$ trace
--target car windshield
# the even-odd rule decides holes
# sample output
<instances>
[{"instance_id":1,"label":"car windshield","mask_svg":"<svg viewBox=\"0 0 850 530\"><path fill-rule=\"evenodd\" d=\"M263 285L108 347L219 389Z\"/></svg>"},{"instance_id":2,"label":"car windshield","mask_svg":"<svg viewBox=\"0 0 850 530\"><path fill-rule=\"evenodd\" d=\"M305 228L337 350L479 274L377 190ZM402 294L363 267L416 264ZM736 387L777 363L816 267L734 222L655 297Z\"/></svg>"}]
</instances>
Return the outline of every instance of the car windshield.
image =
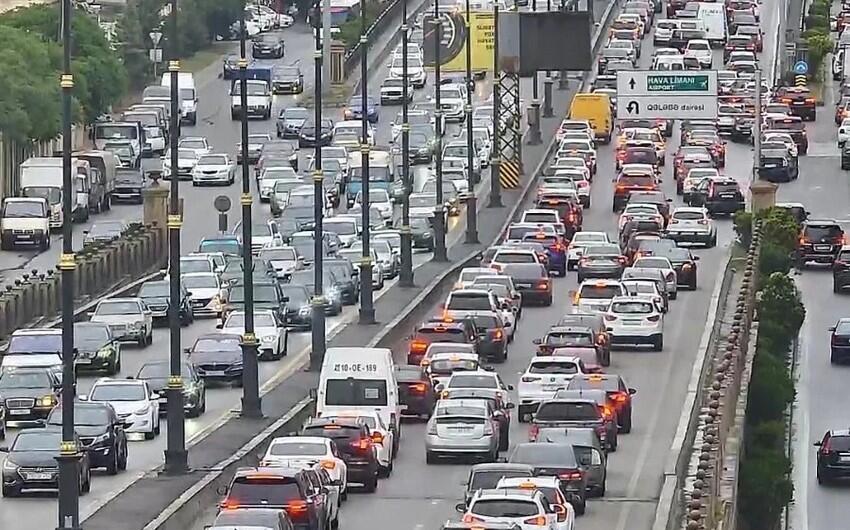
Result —
<instances>
[{"instance_id":1,"label":"car windshield","mask_svg":"<svg viewBox=\"0 0 850 530\"><path fill-rule=\"evenodd\" d=\"M448 385L449 388L498 388L498 384L495 377L488 375L465 374L463 375L456 375L452 377Z\"/></svg>"},{"instance_id":2,"label":"car windshield","mask_svg":"<svg viewBox=\"0 0 850 530\"><path fill-rule=\"evenodd\" d=\"M164 297L170 297L170 283L163 281L160 282L152 282L146 283L139 289L138 296L141 298Z\"/></svg>"},{"instance_id":3,"label":"car windshield","mask_svg":"<svg viewBox=\"0 0 850 530\"><path fill-rule=\"evenodd\" d=\"M284 118L288 120L307 120L310 116L310 111L305 108L296 107L292 107L286 109L283 114Z\"/></svg>"},{"instance_id":4,"label":"car windshield","mask_svg":"<svg viewBox=\"0 0 850 530\"><path fill-rule=\"evenodd\" d=\"M270 248L261 250L259 256L262 259L270 261L295 261L297 257L295 249L291 248Z\"/></svg>"},{"instance_id":5,"label":"car windshield","mask_svg":"<svg viewBox=\"0 0 850 530\"><path fill-rule=\"evenodd\" d=\"M141 309L136 301L103 301L98 306L94 314L100 316L117 315L138 315L141 313Z\"/></svg>"},{"instance_id":6,"label":"car windshield","mask_svg":"<svg viewBox=\"0 0 850 530\"><path fill-rule=\"evenodd\" d=\"M76 346L81 347L98 347L102 346L108 342L110 338L109 332L109 328L104 325L88 324L90 325L78 325L74 327L74 342Z\"/></svg>"},{"instance_id":7,"label":"car windshield","mask_svg":"<svg viewBox=\"0 0 850 530\"><path fill-rule=\"evenodd\" d=\"M74 409L74 426L101 426L110 424L110 414L106 407L99 405L82 405L75 402ZM62 407L56 407L50 414L48 423L52 425L62 425Z\"/></svg>"},{"instance_id":8,"label":"car windshield","mask_svg":"<svg viewBox=\"0 0 850 530\"><path fill-rule=\"evenodd\" d=\"M278 302L278 293L276 287L273 285L255 283L253 293L255 302ZM236 285L231 288L228 300L235 303L244 303L245 300L244 285Z\"/></svg>"},{"instance_id":9,"label":"car windshield","mask_svg":"<svg viewBox=\"0 0 850 530\"><path fill-rule=\"evenodd\" d=\"M211 274L205 274L201 275L185 275L181 276L181 281L186 288L190 290L193 289L215 289L219 287L219 285L215 275Z\"/></svg>"},{"instance_id":10,"label":"car windshield","mask_svg":"<svg viewBox=\"0 0 850 530\"><path fill-rule=\"evenodd\" d=\"M88 398L92 401L121 402L134 401L146 401L145 390L142 384L98 384L94 388Z\"/></svg>"},{"instance_id":11,"label":"car windshield","mask_svg":"<svg viewBox=\"0 0 850 530\"><path fill-rule=\"evenodd\" d=\"M221 338L201 338L196 341L192 349L195 352L211 352L234 351L241 351L241 345L240 340L236 337L223 337Z\"/></svg>"},{"instance_id":12,"label":"car windshield","mask_svg":"<svg viewBox=\"0 0 850 530\"><path fill-rule=\"evenodd\" d=\"M52 380L46 371L39 370L37 371L4 371L0 377L0 389L8 390L13 389L40 388L50 388L52 384Z\"/></svg>"},{"instance_id":13,"label":"car windshield","mask_svg":"<svg viewBox=\"0 0 850 530\"><path fill-rule=\"evenodd\" d=\"M138 379L165 379L169 377L170 373L170 362L162 361L157 362L147 363L142 366L138 374ZM190 376L188 365L182 362L181 367L182 376L186 377Z\"/></svg>"},{"instance_id":14,"label":"car windshield","mask_svg":"<svg viewBox=\"0 0 850 530\"><path fill-rule=\"evenodd\" d=\"M62 339L60 334L33 334L31 335L13 335L10 339L6 350L6 354L13 354L18 353L22 354L39 353L57 353L62 351Z\"/></svg>"},{"instance_id":15,"label":"car windshield","mask_svg":"<svg viewBox=\"0 0 850 530\"><path fill-rule=\"evenodd\" d=\"M21 432L16 438L11 450L15 452L30 451L50 451L55 452L59 450L62 436L60 432Z\"/></svg>"},{"instance_id":16,"label":"car windshield","mask_svg":"<svg viewBox=\"0 0 850 530\"><path fill-rule=\"evenodd\" d=\"M7 201L3 209L3 217L8 218L42 218L46 216L46 212L42 203L33 201ZM47 199L50 204L57 204L61 199L61 193L57 188L28 187L23 190L25 197L38 197Z\"/></svg>"}]
</instances>

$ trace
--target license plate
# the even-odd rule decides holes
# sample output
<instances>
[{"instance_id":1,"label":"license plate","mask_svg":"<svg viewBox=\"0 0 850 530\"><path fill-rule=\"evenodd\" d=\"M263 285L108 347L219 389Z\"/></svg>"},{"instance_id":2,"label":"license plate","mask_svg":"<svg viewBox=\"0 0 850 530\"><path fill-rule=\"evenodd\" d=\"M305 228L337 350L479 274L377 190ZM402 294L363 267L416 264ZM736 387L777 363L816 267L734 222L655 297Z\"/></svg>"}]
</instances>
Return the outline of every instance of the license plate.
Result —
<instances>
[{"instance_id":1,"label":"license plate","mask_svg":"<svg viewBox=\"0 0 850 530\"><path fill-rule=\"evenodd\" d=\"M826 252L831 251L831 246L829 245L815 245L813 250L820 252Z\"/></svg>"},{"instance_id":2,"label":"license plate","mask_svg":"<svg viewBox=\"0 0 850 530\"><path fill-rule=\"evenodd\" d=\"M206 370L205 375L210 376L224 376L226 372L219 370L215 370L213 371L207 371Z\"/></svg>"},{"instance_id":3,"label":"license plate","mask_svg":"<svg viewBox=\"0 0 850 530\"><path fill-rule=\"evenodd\" d=\"M720 194L720 198L725 199L732 199L735 197L734 194Z\"/></svg>"},{"instance_id":4,"label":"license plate","mask_svg":"<svg viewBox=\"0 0 850 530\"><path fill-rule=\"evenodd\" d=\"M9 410L9 415L17 416L26 415L30 413L30 409L13 409Z\"/></svg>"},{"instance_id":5,"label":"license plate","mask_svg":"<svg viewBox=\"0 0 850 530\"><path fill-rule=\"evenodd\" d=\"M850 456L843 456L843 455L839 457L839 462L844 463L850 463Z\"/></svg>"},{"instance_id":6,"label":"license plate","mask_svg":"<svg viewBox=\"0 0 850 530\"><path fill-rule=\"evenodd\" d=\"M27 477L25 477L29 480L49 480L52 478L52 474L48 473L26 473Z\"/></svg>"},{"instance_id":7,"label":"license plate","mask_svg":"<svg viewBox=\"0 0 850 530\"><path fill-rule=\"evenodd\" d=\"M637 326L641 325L641 322L639 321L624 321L624 325L627 326Z\"/></svg>"},{"instance_id":8,"label":"license plate","mask_svg":"<svg viewBox=\"0 0 850 530\"><path fill-rule=\"evenodd\" d=\"M88 358L77 357L76 362L78 364L90 364L92 363L92 359Z\"/></svg>"},{"instance_id":9,"label":"license plate","mask_svg":"<svg viewBox=\"0 0 850 530\"><path fill-rule=\"evenodd\" d=\"M531 288L534 285L530 283L519 283L518 282L517 287Z\"/></svg>"},{"instance_id":10,"label":"license plate","mask_svg":"<svg viewBox=\"0 0 850 530\"><path fill-rule=\"evenodd\" d=\"M32 236L28 234L20 234L16 236L20 239L31 239Z\"/></svg>"},{"instance_id":11,"label":"license plate","mask_svg":"<svg viewBox=\"0 0 850 530\"><path fill-rule=\"evenodd\" d=\"M564 388L564 385L556 384L552 384L548 385L544 385L543 388L546 391L556 391Z\"/></svg>"}]
</instances>

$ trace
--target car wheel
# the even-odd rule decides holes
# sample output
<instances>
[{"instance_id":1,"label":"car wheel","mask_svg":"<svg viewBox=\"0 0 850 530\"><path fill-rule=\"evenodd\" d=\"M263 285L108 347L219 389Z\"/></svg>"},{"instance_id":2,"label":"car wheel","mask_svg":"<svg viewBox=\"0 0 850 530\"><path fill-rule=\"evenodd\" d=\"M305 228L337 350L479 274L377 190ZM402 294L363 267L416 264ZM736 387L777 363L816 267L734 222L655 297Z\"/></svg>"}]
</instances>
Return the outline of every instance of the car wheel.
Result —
<instances>
[{"instance_id":1,"label":"car wheel","mask_svg":"<svg viewBox=\"0 0 850 530\"><path fill-rule=\"evenodd\" d=\"M629 415L624 418L623 424L621 430L622 433L627 434L631 432L632 426L632 421L631 412L629 412Z\"/></svg>"},{"instance_id":2,"label":"car wheel","mask_svg":"<svg viewBox=\"0 0 850 530\"><path fill-rule=\"evenodd\" d=\"M678 291L674 291L669 294L670 301L671 300L676 300L678 295Z\"/></svg>"},{"instance_id":3,"label":"car wheel","mask_svg":"<svg viewBox=\"0 0 850 530\"><path fill-rule=\"evenodd\" d=\"M21 492L20 489L13 486L9 486L3 485L2 488L2 496L10 498L19 496Z\"/></svg>"},{"instance_id":4,"label":"car wheel","mask_svg":"<svg viewBox=\"0 0 850 530\"><path fill-rule=\"evenodd\" d=\"M86 475L85 480L81 489L81 493L84 494L89 493L91 490L91 473L90 469L88 469Z\"/></svg>"},{"instance_id":5,"label":"car wheel","mask_svg":"<svg viewBox=\"0 0 850 530\"><path fill-rule=\"evenodd\" d=\"M656 337L653 341L653 350L655 351L659 351L659 352L663 350L663 336L658 336L660 337Z\"/></svg>"},{"instance_id":6,"label":"car wheel","mask_svg":"<svg viewBox=\"0 0 850 530\"><path fill-rule=\"evenodd\" d=\"M576 514L577 515L581 516L585 514L586 512L586 501L583 497L576 506L574 506Z\"/></svg>"},{"instance_id":7,"label":"car wheel","mask_svg":"<svg viewBox=\"0 0 850 530\"><path fill-rule=\"evenodd\" d=\"M107 474L112 475L116 475L119 470L119 460L120 462L119 453L119 447L115 446L112 451L112 457L109 463L107 464L106 469Z\"/></svg>"},{"instance_id":8,"label":"car wheel","mask_svg":"<svg viewBox=\"0 0 850 530\"><path fill-rule=\"evenodd\" d=\"M153 431L155 436L159 435L161 431L161 427L160 422L157 416L154 420L154 427Z\"/></svg>"},{"instance_id":9,"label":"car wheel","mask_svg":"<svg viewBox=\"0 0 850 530\"><path fill-rule=\"evenodd\" d=\"M127 460L128 458L126 444L125 444L121 454L121 456L119 460L119 470L123 471L127 469Z\"/></svg>"},{"instance_id":10,"label":"car wheel","mask_svg":"<svg viewBox=\"0 0 850 530\"><path fill-rule=\"evenodd\" d=\"M839 294L841 292L841 288L839 284L838 283L834 281L833 284L833 293Z\"/></svg>"},{"instance_id":11,"label":"car wheel","mask_svg":"<svg viewBox=\"0 0 850 530\"><path fill-rule=\"evenodd\" d=\"M368 482L364 484L364 491L367 493L373 493L376 491L378 484L378 473L376 472L368 481Z\"/></svg>"},{"instance_id":12,"label":"car wheel","mask_svg":"<svg viewBox=\"0 0 850 530\"><path fill-rule=\"evenodd\" d=\"M148 344L147 337L147 333L143 332L141 336L137 339L137 342L140 347L144 347Z\"/></svg>"},{"instance_id":13,"label":"car wheel","mask_svg":"<svg viewBox=\"0 0 850 530\"><path fill-rule=\"evenodd\" d=\"M428 451L426 451L426 464L432 465L431 464L436 464L436 457L432 452Z\"/></svg>"}]
</instances>

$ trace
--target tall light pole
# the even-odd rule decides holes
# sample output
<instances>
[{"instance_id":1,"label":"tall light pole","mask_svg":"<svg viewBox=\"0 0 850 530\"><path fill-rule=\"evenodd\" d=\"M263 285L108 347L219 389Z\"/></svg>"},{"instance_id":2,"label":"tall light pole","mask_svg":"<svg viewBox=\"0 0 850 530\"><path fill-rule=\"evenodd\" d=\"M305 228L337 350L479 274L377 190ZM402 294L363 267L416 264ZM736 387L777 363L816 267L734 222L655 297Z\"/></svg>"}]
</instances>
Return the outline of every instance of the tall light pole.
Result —
<instances>
[{"instance_id":1,"label":"tall light pole","mask_svg":"<svg viewBox=\"0 0 850 530\"><path fill-rule=\"evenodd\" d=\"M316 126L313 181L314 187L314 293L312 300L312 322L311 331L312 337L311 360L311 368L317 370L321 369L325 351L325 302L323 296L323 228L324 196L322 162L321 124L322 120L323 45L329 45L322 39L323 23L321 5L321 0L316 0L314 16L310 20L316 20L314 62L314 76L315 122Z\"/></svg>"},{"instance_id":2,"label":"tall light pole","mask_svg":"<svg viewBox=\"0 0 850 530\"><path fill-rule=\"evenodd\" d=\"M539 90L538 83L538 72L534 71L533 75L532 94L532 118L533 122L531 124L528 144L539 144L542 142L540 126L541 113L540 112ZM537 11L537 0L532 0L532 11L536 13Z\"/></svg>"},{"instance_id":3,"label":"tall light pole","mask_svg":"<svg viewBox=\"0 0 850 530\"><path fill-rule=\"evenodd\" d=\"M435 112L436 134L435 160L436 180L436 202L434 212L434 230L435 240L433 260L440 262L448 261L446 246L446 219L444 211L444 202L442 186L442 120L443 115L440 92L441 86L441 46L442 24L438 1L434 3L434 20L435 72ZM467 168L469 172L472 168Z\"/></svg>"},{"instance_id":4,"label":"tall light pole","mask_svg":"<svg viewBox=\"0 0 850 530\"><path fill-rule=\"evenodd\" d=\"M399 282L402 287L414 287L414 276L412 264L412 238L409 214L409 196L412 190L410 178L409 145L409 131L408 112L409 108L408 45L409 32L408 19L408 5L407 0L402 0L402 50L403 54L402 67L403 92L402 115L402 177L403 181L401 238L401 266Z\"/></svg>"},{"instance_id":5,"label":"tall light pole","mask_svg":"<svg viewBox=\"0 0 850 530\"><path fill-rule=\"evenodd\" d=\"M499 79L501 75L499 61L498 35L499 19L499 5L495 1L493 9L495 34L494 39L493 70L494 74L493 93L493 114L492 118L493 128L493 132L490 175L491 185L488 208L495 208L504 206L501 199L500 166L501 162L500 143L501 128L500 115L500 84Z\"/></svg>"},{"instance_id":6,"label":"tall light pole","mask_svg":"<svg viewBox=\"0 0 850 530\"><path fill-rule=\"evenodd\" d=\"M475 193L475 187L476 181L473 174L473 150L472 97L475 87L472 71L471 48L471 18L470 1L466 0L466 69L467 99L465 107L465 117L467 133L467 169L468 194L466 206L467 220L465 243L470 244L478 244L477 215L477 199Z\"/></svg>"},{"instance_id":7,"label":"tall light pole","mask_svg":"<svg viewBox=\"0 0 850 530\"><path fill-rule=\"evenodd\" d=\"M185 441L185 419L183 385L181 365L181 347L180 302L181 298L180 281L180 234L182 222L179 199L178 144L180 124L179 77L177 10L177 0L171 0L170 24L171 38L169 49L171 59L168 66L170 78L171 131L172 135L170 145L171 166L169 208L167 223L169 239L169 269L170 299L168 316L170 339L169 361L170 368L167 386L167 447L165 451L165 471L170 474L181 474L186 472L188 468Z\"/></svg>"},{"instance_id":8,"label":"tall light pole","mask_svg":"<svg viewBox=\"0 0 850 530\"><path fill-rule=\"evenodd\" d=\"M79 530L79 489L78 468L81 454L75 440L74 413L74 307L73 300L76 263L73 249L72 204L73 188L71 160L71 107L74 82L71 70L71 52L72 48L71 33L72 7L70 0L62 0L63 73L60 79L62 93L63 125L63 197L63 250L58 266L61 272L62 298L62 358L63 362L62 395L62 438L58 460L59 470L58 530Z\"/></svg>"},{"instance_id":9,"label":"tall light pole","mask_svg":"<svg viewBox=\"0 0 850 530\"><path fill-rule=\"evenodd\" d=\"M361 182L362 234L362 257L360 274L361 288L361 301L359 311L359 324L375 324L375 313L373 301L372 282L372 269L370 239L370 199L369 195L370 165L370 149L368 131L368 93L367 50L368 42L366 34L366 15L365 0L361 0L361 32L360 41L361 75L361 109L362 129L360 145L362 160Z\"/></svg>"},{"instance_id":10,"label":"tall light pole","mask_svg":"<svg viewBox=\"0 0 850 530\"><path fill-rule=\"evenodd\" d=\"M240 14L240 57L239 64L240 72L241 146L242 193L240 199L242 210L243 283L245 305L244 332L242 339L243 377L242 418L262 418L261 400L259 396L258 365L258 345L254 330L253 269L251 224L252 226L252 204L253 200L250 189L250 179L248 159L248 117L247 84L246 28L244 2Z\"/></svg>"}]
</instances>

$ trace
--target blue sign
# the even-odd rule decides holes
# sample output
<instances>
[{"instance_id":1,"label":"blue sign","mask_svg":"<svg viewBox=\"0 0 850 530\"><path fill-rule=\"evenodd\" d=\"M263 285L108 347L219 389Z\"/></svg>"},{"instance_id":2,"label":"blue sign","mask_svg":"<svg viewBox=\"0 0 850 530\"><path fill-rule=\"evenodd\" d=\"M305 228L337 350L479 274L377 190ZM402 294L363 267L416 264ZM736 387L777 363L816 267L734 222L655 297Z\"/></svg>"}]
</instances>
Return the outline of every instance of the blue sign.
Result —
<instances>
[{"instance_id":1,"label":"blue sign","mask_svg":"<svg viewBox=\"0 0 850 530\"><path fill-rule=\"evenodd\" d=\"M804 61L799 61L794 64L793 69L794 73L800 75L804 75L808 73L808 64Z\"/></svg>"}]
</instances>

